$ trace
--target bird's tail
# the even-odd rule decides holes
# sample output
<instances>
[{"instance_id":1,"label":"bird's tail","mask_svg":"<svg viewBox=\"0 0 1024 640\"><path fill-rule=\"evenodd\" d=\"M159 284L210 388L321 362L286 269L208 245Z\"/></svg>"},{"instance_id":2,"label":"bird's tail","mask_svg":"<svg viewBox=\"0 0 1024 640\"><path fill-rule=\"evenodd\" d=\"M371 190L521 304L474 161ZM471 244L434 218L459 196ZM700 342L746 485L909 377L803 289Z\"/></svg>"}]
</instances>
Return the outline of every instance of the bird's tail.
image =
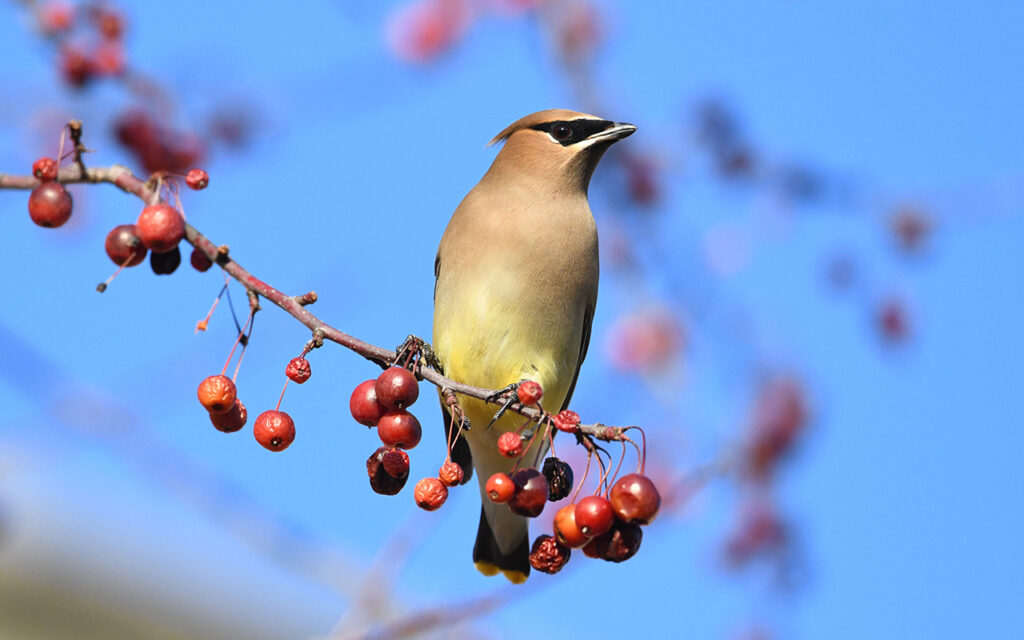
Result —
<instances>
[{"instance_id":1,"label":"bird's tail","mask_svg":"<svg viewBox=\"0 0 1024 640\"><path fill-rule=\"evenodd\" d=\"M473 553L473 560L477 569L485 575L492 576L500 572L515 585L526 581L530 573L529 554L530 550L528 524L526 518L512 513L505 504L497 504L484 497L478 531Z\"/></svg>"}]
</instances>

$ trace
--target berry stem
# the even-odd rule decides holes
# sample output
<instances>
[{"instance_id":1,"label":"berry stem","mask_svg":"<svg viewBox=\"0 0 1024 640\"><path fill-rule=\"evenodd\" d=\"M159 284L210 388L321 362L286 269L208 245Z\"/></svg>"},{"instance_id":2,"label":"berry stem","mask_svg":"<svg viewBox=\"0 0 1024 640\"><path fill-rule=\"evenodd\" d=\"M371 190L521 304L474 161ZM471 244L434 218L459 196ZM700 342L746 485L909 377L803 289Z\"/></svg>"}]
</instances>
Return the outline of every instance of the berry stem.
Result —
<instances>
[{"instance_id":1,"label":"berry stem","mask_svg":"<svg viewBox=\"0 0 1024 640\"><path fill-rule=\"evenodd\" d=\"M64 158L63 153L66 138L67 130L67 126L62 129L59 144L59 148L57 157L58 173L59 173L60 164L62 163Z\"/></svg>"},{"instance_id":2,"label":"berry stem","mask_svg":"<svg viewBox=\"0 0 1024 640\"><path fill-rule=\"evenodd\" d=\"M591 460L593 456L593 451L588 451L587 461L585 467L583 475L577 484L576 488L573 493L569 503L575 503L580 491L582 488L588 476L591 464Z\"/></svg>"},{"instance_id":3,"label":"berry stem","mask_svg":"<svg viewBox=\"0 0 1024 640\"><path fill-rule=\"evenodd\" d=\"M242 347L238 361L232 378L232 382L236 382L242 361L246 352L254 326L255 310L252 310L247 321L248 329L248 333Z\"/></svg>"},{"instance_id":4,"label":"berry stem","mask_svg":"<svg viewBox=\"0 0 1024 640\"><path fill-rule=\"evenodd\" d=\"M275 411L279 411L282 402L289 383L290 379L286 377L286 380L278 401L275 407Z\"/></svg>"},{"instance_id":5,"label":"berry stem","mask_svg":"<svg viewBox=\"0 0 1024 640\"><path fill-rule=\"evenodd\" d=\"M101 293L105 291L108 286L116 277L128 264L134 257L133 255L129 255L116 270L106 281L97 285L97 291Z\"/></svg>"},{"instance_id":6,"label":"berry stem","mask_svg":"<svg viewBox=\"0 0 1024 640\"><path fill-rule=\"evenodd\" d=\"M239 343L244 338L245 331L253 315L251 312L244 326L239 328L237 336L227 359L222 370L221 375L225 375L228 367L233 357L233 355ZM230 305L230 294L228 298ZM245 340L246 344L249 340Z\"/></svg>"},{"instance_id":7,"label":"berry stem","mask_svg":"<svg viewBox=\"0 0 1024 640\"><path fill-rule=\"evenodd\" d=\"M229 282L226 275L225 278L225 283L216 297L204 319L197 323L196 328L196 334L200 331L205 331L212 316L221 298L225 293L227 291Z\"/></svg>"}]
</instances>

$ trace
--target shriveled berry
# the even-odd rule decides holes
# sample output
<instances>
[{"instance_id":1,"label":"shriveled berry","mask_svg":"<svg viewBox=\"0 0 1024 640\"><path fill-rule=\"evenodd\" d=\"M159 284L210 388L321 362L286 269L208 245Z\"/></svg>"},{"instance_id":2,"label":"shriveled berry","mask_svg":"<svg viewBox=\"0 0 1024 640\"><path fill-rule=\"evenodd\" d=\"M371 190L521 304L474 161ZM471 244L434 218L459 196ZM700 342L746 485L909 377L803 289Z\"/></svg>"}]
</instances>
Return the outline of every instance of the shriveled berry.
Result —
<instances>
[{"instance_id":1,"label":"shriveled berry","mask_svg":"<svg viewBox=\"0 0 1024 640\"><path fill-rule=\"evenodd\" d=\"M573 482L573 473L570 465L555 457L550 457L545 460L542 468L542 472L548 483L549 490L548 501L555 502L561 500L567 497L572 490Z\"/></svg>"},{"instance_id":2,"label":"shriveled berry","mask_svg":"<svg viewBox=\"0 0 1024 640\"><path fill-rule=\"evenodd\" d=\"M523 454L523 442L521 437L518 433L509 431L501 434L498 439L497 443L499 451L502 455L508 458L515 458Z\"/></svg>"},{"instance_id":3,"label":"shriveled berry","mask_svg":"<svg viewBox=\"0 0 1024 640\"><path fill-rule=\"evenodd\" d=\"M302 357L296 357L290 361L286 368L286 374L288 378L298 384L302 384L310 378L311 374L311 369L310 364L306 358Z\"/></svg>"},{"instance_id":4,"label":"shriveled berry","mask_svg":"<svg viewBox=\"0 0 1024 640\"><path fill-rule=\"evenodd\" d=\"M258 416L254 425L254 437L266 449L277 452L286 449L294 440L296 432L293 420L287 413L277 410L266 410Z\"/></svg>"},{"instance_id":5,"label":"shriveled berry","mask_svg":"<svg viewBox=\"0 0 1024 640\"><path fill-rule=\"evenodd\" d=\"M401 367L391 367L380 374L376 382L376 400L389 409L402 409L411 406L418 397L418 385L414 375L408 370Z\"/></svg>"},{"instance_id":6,"label":"shriveled berry","mask_svg":"<svg viewBox=\"0 0 1024 640\"><path fill-rule=\"evenodd\" d=\"M619 521L615 521L612 528L603 534L592 539L583 549L584 554L592 558L597 558L616 563L625 561L634 556L639 550L643 535L641 527L635 524L629 524Z\"/></svg>"},{"instance_id":7,"label":"shriveled berry","mask_svg":"<svg viewBox=\"0 0 1024 640\"><path fill-rule=\"evenodd\" d=\"M567 409L554 416L553 421L558 430L571 433L576 432L580 423L580 416L575 412Z\"/></svg>"},{"instance_id":8,"label":"shriveled berry","mask_svg":"<svg viewBox=\"0 0 1024 640\"><path fill-rule=\"evenodd\" d=\"M71 195L60 183L51 181L41 184L33 189L28 199L28 209L30 216L34 223L42 227L53 228L62 226L71 216L73 203Z\"/></svg>"},{"instance_id":9,"label":"shriveled berry","mask_svg":"<svg viewBox=\"0 0 1024 640\"><path fill-rule=\"evenodd\" d=\"M219 430L228 433L239 431L246 423L247 419L247 410L241 400L236 398L234 403L230 409L223 413L210 413L210 418L213 425Z\"/></svg>"},{"instance_id":10,"label":"shriveled berry","mask_svg":"<svg viewBox=\"0 0 1024 640\"><path fill-rule=\"evenodd\" d=\"M561 544L553 537L549 535L540 535L533 543L529 557L530 565L537 570L549 574L554 574L560 571L570 559L571 553L570 548Z\"/></svg>"},{"instance_id":11,"label":"shriveled berry","mask_svg":"<svg viewBox=\"0 0 1024 640\"><path fill-rule=\"evenodd\" d=\"M186 176L186 183L188 187L194 190L201 190L207 187L209 182L209 176L205 170L197 168L192 168Z\"/></svg>"},{"instance_id":12,"label":"shriveled berry","mask_svg":"<svg viewBox=\"0 0 1024 640\"><path fill-rule=\"evenodd\" d=\"M53 158L47 157L41 157L33 163L32 172L36 178L43 182L56 180L58 173L58 164Z\"/></svg>"},{"instance_id":13,"label":"shriveled berry","mask_svg":"<svg viewBox=\"0 0 1024 640\"><path fill-rule=\"evenodd\" d=\"M408 470L402 476L391 476L384 467L383 460L390 458L391 452L396 451L390 447L382 446L369 456L366 463L370 484L373 491L382 495L394 495L400 492L408 478ZM392 458L391 466L394 467L394 459Z\"/></svg>"},{"instance_id":14,"label":"shriveled berry","mask_svg":"<svg viewBox=\"0 0 1024 640\"><path fill-rule=\"evenodd\" d=\"M522 381L517 390L517 395L519 400L523 405L528 406L536 404L543 396L543 389L539 383L529 380Z\"/></svg>"},{"instance_id":15,"label":"shriveled berry","mask_svg":"<svg viewBox=\"0 0 1024 640\"><path fill-rule=\"evenodd\" d=\"M104 247L109 258L118 266L132 267L141 263L149 252L142 244L134 224L122 224L113 228L106 237Z\"/></svg>"},{"instance_id":16,"label":"shriveled berry","mask_svg":"<svg viewBox=\"0 0 1024 640\"><path fill-rule=\"evenodd\" d=\"M350 411L354 419L361 424L370 427L375 427L382 416L387 410L377 401L375 388L376 380L370 379L359 384L354 390L350 398Z\"/></svg>"},{"instance_id":17,"label":"shriveled berry","mask_svg":"<svg viewBox=\"0 0 1024 640\"><path fill-rule=\"evenodd\" d=\"M196 246L191 253L190 258L191 267L200 272L204 272L210 269L213 263L211 259L201 250Z\"/></svg>"},{"instance_id":18,"label":"shriveled berry","mask_svg":"<svg viewBox=\"0 0 1024 640\"><path fill-rule=\"evenodd\" d=\"M158 253L167 252L176 247L185 235L185 221L179 212L168 204L161 203L145 207L140 214L136 224L138 233L144 245L149 249Z\"/></svg>"},{"instance_id":19,"label":"shriveled berry","mask_svg":"<svg viewBox=\"0 0 1024 640\"><path fill-rule=\"evenodd\" d=\"M408 476L410 465L410 460L408 454L403 450L396 448L389 448L382 458L381 463L386 473L395 478L404 478Z\"/></svg>"},{"instance_id":20,"label":"shriveled berry","mask_svg":"<svg viewBox=\"0 0 1024 640\"><path fill-rule=\"evenodd\" d=\"M449 460L442 465L439 471L438 477L445 485L450 487L459 485L463 482L464 476L464 472L462 468L459 464Z\"/></svg>"},{"instance_id":21,"label":"shriveled berry","mask_svg":"<svg viewBox=\"0 0 1024 640\"><path fill-rule=\"evenodd\" d=\"M516 514L528 517L536 517L542 512L547 501L548 491L547 481L538 470L531 468L525 468L518 471L511 477L516 488L514 496L508 503L510 509Z\"/></svg>"},{"instance_id":22,"label":"shriveled berry","mask_svg":"<svg viewBox=\"0 0 1024 640\"><path fill-rule=\"evenodd\" d=\"M206 377L200 384L197 391L198 398L203 407L211 413L225 413L231 409L237 397L237 391L234 382L224 374Z\"/></svg>"},{"instance_id":23,"label":"shriveled berry","mask_svg":"<svg viewBox=\"0 0 1024 640\"><path fill-rule=\"evenodd\" d=\"M418 506L428 511L433 511L439 508L446 500L448 496L448 488L439 478L433 477L427 477L420 480L415 487L414 492L414 497Z\"/></svg>"},{"instance_id":24,"label":"shriveled berry","mask_svg":"<svg viewBox=\"0 0 1024 640\"><path fill-rule=\"evenodd\" d=\"M507 474L498 472L492 475L486 483L485 490L489 499L496 503L505 503L512 499L515 494L516 488L512 480Z\"/></svg>"},{"instance_id":25,"label":"shriveled berry","mask_svg":"<svg viewBox=\"0 0 1024 640\"><path fill-rule=\"evenodd\" d=\"M159 253L155 251L150 253L150 263L152 272L157 275L170 275L181 265L181 254L179 248L175 246L171 250Z\"/></svg>"},{"instance_id":26,"label":"shriveled berry","mask_svg":"<svg viewBox=\"0 0 1024 640\"><path fill-rule=\"evenodd\" d=\"M609 500L616 517L623 522L644 525L649 524L653 521L659 510L661 501L659 493L653 482L647 477L641 474L633 473L619 478L613 485L609 493Z\"/></svg>"},{"instance_id":27,"label":"shriveled berry","mask_svg":"<svg viewBox=\"0 0 1024 640\"><path fill-rule=\"evenodd\" d=\"M611 528L615 518L610 502L604 496L593 495L583 498L575 507L575 520L581 531L586 535L593 537L598 536L606 532Z\"/></svg>"},{"instance_id":28,"label":"shriveled berry","mask_svg":"<svg viewBox=\"0 0 1024 640\"><path fill-rule=\"evenodd\" d=\"M568 504L557 510L554 520L554 532L560 543L571 548L579 548L585 545L590 541L590 537L583 533L576 524L575 517L575 504Z\"/></svg>"},{"instance_id":29,"label":"shriveled berry","mask_svg":"<svg viewBox=\"0 0 1024 640\"><path fill-rule=\"evenodd\" d=\"M408 449L414 448L419 443L422 436L422 430L419 422L413 415L403 410L389 411L383 414L377 424L378 435L383 443L387 445Z\"/></svg>"}]
</instances>

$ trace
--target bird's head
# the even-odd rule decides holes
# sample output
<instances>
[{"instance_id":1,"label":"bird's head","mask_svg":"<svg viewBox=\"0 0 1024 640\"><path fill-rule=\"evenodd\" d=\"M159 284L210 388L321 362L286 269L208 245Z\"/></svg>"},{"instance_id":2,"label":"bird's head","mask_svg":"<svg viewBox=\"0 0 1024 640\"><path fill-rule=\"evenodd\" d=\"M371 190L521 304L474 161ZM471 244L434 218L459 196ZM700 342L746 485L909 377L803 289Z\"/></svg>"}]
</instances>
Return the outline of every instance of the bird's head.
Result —
<instances>
[{"instance_id":1,"label":"bird's head","mask_svg":"<svg viewBox=\"0 0 1024 640\"><path fill-rule=\"evenodd\" d=\"M604 152L615 142L632 134L637 128L632 124L609 121L588 114L562 109L551 109L530 114L514 122L491 140L490 144L505 143L488 173L505 179L518 178L540 182L559 191L587 191L592 174Z\"/></svg>"}]
</instances>

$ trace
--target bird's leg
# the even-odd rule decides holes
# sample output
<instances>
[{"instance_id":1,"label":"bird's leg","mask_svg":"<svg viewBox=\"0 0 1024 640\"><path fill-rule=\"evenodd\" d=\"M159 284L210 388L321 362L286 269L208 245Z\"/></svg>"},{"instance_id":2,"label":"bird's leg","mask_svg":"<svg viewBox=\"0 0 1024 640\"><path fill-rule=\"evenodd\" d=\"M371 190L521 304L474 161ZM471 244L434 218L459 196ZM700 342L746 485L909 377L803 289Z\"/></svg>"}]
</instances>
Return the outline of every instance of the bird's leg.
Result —
<instances>
[{"instance_id":1,"label":"bird's leg","mask_svg":"<svg viewBox=\"0 0 1024 640\"><path fill-rule=\"evenodd\" d=\"M486 398L487 403L495 403L502 401L501 406L492 418L488 425L488 430L503 416L505 412L518 402L518 396L516 392L523 381L512 383L501 389L497 390Z\"/></svg>"},{"instance_id":2,"label":"bird's leg","mask_svg":"<svg viewBox=\"0 0 1024 640\"><path fill-rule=\"evenodd\" d=\"M464 410L459 402L455 393L450 389L446 388L442 390L444 402L450 414L453 418L453 428L454 426L454 421L458 420L458 430L453 440L449 445L449 449L458 439L462 432L470 430L470 422L466 416Z\"/></svg>"},{"instance_id":3,"label":"bird's leg","mask_svg":"<svg viewBox=\"0 0 1024 640\"><path fill-rule=\"evenodd\" d=\"M421 378L419 371L424 363L431 368L443 373L443 369L437 357L429 343L418 337L410 334L403 343L396 348L395 365L409 368Z\"/></svg>"}]
</instances>

